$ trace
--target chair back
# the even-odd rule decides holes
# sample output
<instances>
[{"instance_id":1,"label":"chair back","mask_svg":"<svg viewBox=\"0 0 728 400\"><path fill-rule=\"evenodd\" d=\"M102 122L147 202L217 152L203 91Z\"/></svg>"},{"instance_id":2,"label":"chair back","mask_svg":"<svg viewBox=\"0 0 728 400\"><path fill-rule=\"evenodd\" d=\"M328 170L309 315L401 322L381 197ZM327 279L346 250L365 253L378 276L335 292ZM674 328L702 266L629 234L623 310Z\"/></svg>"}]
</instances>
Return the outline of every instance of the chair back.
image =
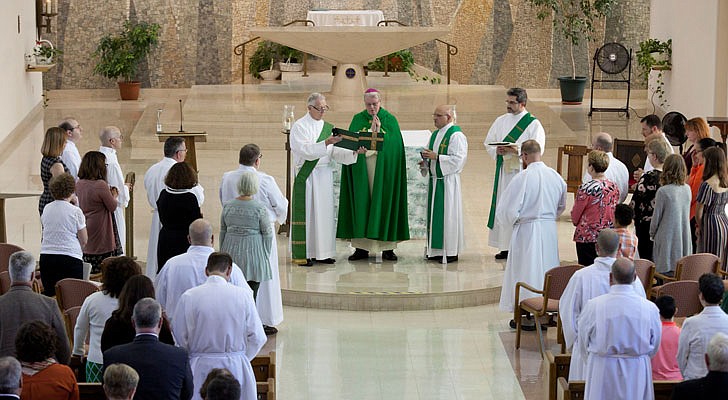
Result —
<instances>
[{"instance_id":1,"label":"chair back","mask_svg":"<svg viewBox=\"0 0 728 400\"><path fill-rule=\"evenodd\" d=\"M709 253L698 253L696 254L686 256L678 260L675 272L675 278L678 280L692 280L697 281L704 273L712 273L717 274L720 267L720 260L716 255Z\"/></svg>"},{"instance_id":2,"label":"chair back","mask_svg":"<svg viewBox=\"0 0 728 400\"><path fill-rule=\"evenodd\" d=\"M702 306L699 300L699 285L697 281L691 281L683 280L681 281L669 282L659 287L657 291L657 296L668 295L674 298L677 309L675 316L679 318L692 316L702 311Z\"/></svg>"},{"instance_id":3,"label":"chair back","mask_svg":"<svg viewBox=\"0 0 728 400\"><path fill-rule=\"evenodd\" d=\"M650 294L653 285L655 269L655 263L647 259L634 259L635 272L637 276L641 281L648 299Z\"/></svg>"},{"instance_id":4,"label":"chair back","mask_svg":"<svg viewBox=\"0 0 728 400\"><path fill-rule=\"evenodd\" d=\"M0 273L0 295L4 294L8 292L11 286L11 282L10 278L9 271L3 271L1 272Z\"/></svg>"},{"instance_id":5,"label":"chair back","mask_svg":"<svg viewBox=\"0 0 728 400\"><path fill-rule=\"evenodd\" d=\"M69 340L71 348L73 348L74 332L76 322L80 313L81 306L74 306L62 312L66 329L67 336Z\"/></svg>"},{"instance_id":6,"label":"chair back","mask_svg":"<svg viewBox=\"0 0 728 400\"><path fill-rule=\"evenodd\" d=\"M9 265L9 259L10 255L18 251L23 251L24 249L16 245L7 243L0 243L0 272L4 271L8 271Z\"/></svg>"},{"instance_id":7,"label":"chair back","mask_svg":"<svg viewBox=\"0 0 728 400\"><path fill-rule=\"evenodd\" d=\"M561 176L562 174L563 155L567 155L567 173L565 179L567 186L567 191L575 193L582 182L583 176L583 158L591 151L586 146L580 145L567 145L558 148L557 161L557 171Z\"/></svg>"},{"instance_id":8,"label":"chair back","mask_svg":"<svg viewBox=\"0 0 728 400\"><path fill-rule=\"evenodd\" d=\"M545 297L554 300L559 300L565 289L570 279L576 271L583 267L577 264L578 265L568 265L555 267L547 271L545 281L550 283L544 286L544 290L546 290Z\"/></svg>"},{"instance_id":9,"label":"chair back","mask_svg":"<svg viewBox=\"0 0 728 400\"><path fill-rule=\"evenodd\" d=\"M106 396L103 387L102 383L93 383L79 382L78 385L80 397L81 400L105 400Z\"/></svg>"},{"instance_id":10,"label":"chair back","mask_svg":"<svg viewBox=\"0 0 728 400\"><path fill-rule=\"evenodd\" d=\"M99 287L95 284L91 282L72 278L66 278L56 282L56 299L61 311L64 311L77 306L81 306L86 298L93 293L99 291Z\"/></svg>"}]
</instances>

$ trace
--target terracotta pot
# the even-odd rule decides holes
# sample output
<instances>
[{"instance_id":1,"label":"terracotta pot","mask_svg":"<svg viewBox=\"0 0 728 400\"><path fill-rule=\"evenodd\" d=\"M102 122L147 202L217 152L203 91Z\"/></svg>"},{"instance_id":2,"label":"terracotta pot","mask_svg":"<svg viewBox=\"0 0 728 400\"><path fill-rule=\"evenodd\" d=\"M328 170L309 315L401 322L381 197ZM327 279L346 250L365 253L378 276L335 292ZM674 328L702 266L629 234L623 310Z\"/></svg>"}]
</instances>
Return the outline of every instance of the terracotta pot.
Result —
<instances>
[{"instance_id":1,"label":"terracotta pot","mask_svg":"<svg viewBox=\"0 0 728 400\"><path fill-rule=\"evenodd\" d=\"M132 81L130 82L118 82L120 96L122 100L138 100L140 92L141 82L137 81Z\"/></svg>"}]
</instances>

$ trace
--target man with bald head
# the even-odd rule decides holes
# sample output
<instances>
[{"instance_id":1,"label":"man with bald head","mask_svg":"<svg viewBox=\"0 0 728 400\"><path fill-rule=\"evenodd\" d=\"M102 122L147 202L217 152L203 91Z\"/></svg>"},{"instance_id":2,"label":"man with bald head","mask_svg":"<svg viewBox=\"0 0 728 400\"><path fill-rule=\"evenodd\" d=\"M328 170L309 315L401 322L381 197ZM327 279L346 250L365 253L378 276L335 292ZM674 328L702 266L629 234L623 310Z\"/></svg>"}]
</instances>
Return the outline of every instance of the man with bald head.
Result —
<instances>
[{"instance_id":1,"label":"man with bald head","mask_svg":"<svg viewBox=\"0 0 728 400\"><path fill-rule=\"evenodd\" d=\"M588 301L577 321L578 331L578 344L582 353L588 355L584 378L586 382L584 398L592 400L609 399L654 399L650 359L658 351L661 337L661 323L657 306L635 291L633 286L636 276L633 262L625 258L619 258L613 264L611 270L612 285L607 293ZM629 378L627 383L625 377Z\"/></svg>"},{"instance_id":2,"label":"man with bald head","mask_svg":"<svg viewBox=\"0 0 728 400\"><path fill-rule=\"evenodd\" d=\"M130 199L131 184L126 185L123 173L117 157L117 151L122 149L123 137L119 128L114 126L107 126L102 129L99 134L100 146L99 151L104 154L106 158L107 174L107 182L109 186L118 190L117 205L113 215L115 220L117 231L123 252L126 248L126 235L124 210L127 206Z\"/></svg>"},{"instance_id":3,"label":"man with bald head","mask_svg":"<svg viewBox=\"0 0 728 400\"><path fill-rule=\"evenodd\" d=\"M567 347L572 353L569 374L569 380L584 380L584 372L586 367L587 355L582 353L578 341L578 327L577 322L580 315L587 302L593 298L600 296L609 292L610 286L610 275L611 267L615 263L619 245L619 235L613 229L604 229L598 233L596 247L598 256L591 265L578 270L570 279L559 301L559 313L562 323L564 337ZM635 292L642 297L646 297L644 288L639 279L635 279L631 284Z\"/></svg>"},{"instance_id":4,"label":"man with bald head","mask_svg":"<svg viewBox=\"0 0 728 400\"><path fill-rule=\"evenodd\" d=\"M197 219L190 224L188 235L190 246L187 251L168 260L156 278L155 283L156 298L164 308L168 318L173 318L177 303L182 294L189 289L203 284L207 278L205 271L209 256L216 250L213 248L214 238L212 225L206 219ZM230 281L234 285L250 290L246 280L238 266L233 264Z\"/></svg>"},{"instance_id":5,"label":"man with bald head","mask_svg":"<svg viewBox=\"0 0 728 400\"><path fill-rule=\"evenodd\" d=\"M607 168L604 173L606 179L610 180L616 184L620 192L619 201L621 204L626 199L629 187L629 172L625 164L613 156L613 139L608 133L600 132L595 135L592 142L592 149L602 151L606 153L609 159L609 163ZM582 179L584 183L591 181L593 177L586 171Z\"/></svg>"},{"instance_id":6,"label":"man with bald head","mask_svg":"<svg viewBox=\"0 0 728 400\"><path fill-rule=\"evenodd\" d=\"M460 174L466 162L468 147L467 140L460 127L454 124L452 106L440 105L435 110L433 114L433 120L437 129L432 133L428 146L420 153L423 159L419 164L423 177L429 174L428 199L428 235L426 256L430 259L445 263L457 261L459 252L464 248L463 209L462 203Z\"/></svg>"}]
</instances>

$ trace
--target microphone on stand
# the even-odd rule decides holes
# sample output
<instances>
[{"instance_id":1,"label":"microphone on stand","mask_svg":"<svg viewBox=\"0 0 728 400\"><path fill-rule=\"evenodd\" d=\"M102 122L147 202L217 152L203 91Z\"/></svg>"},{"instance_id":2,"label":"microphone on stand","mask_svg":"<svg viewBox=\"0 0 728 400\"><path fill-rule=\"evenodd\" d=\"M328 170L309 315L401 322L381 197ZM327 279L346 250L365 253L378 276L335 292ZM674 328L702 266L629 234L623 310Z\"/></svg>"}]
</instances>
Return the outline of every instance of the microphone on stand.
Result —
<instances>
[{"instance_id":1,"label":"microphone on stand","mask_svg":"<svg viewBox=\"0 0 728 400\"><path fill-rule=\"evenodd\" d=\"M179 98L180 116L180 126L179 133L184 132L183 125L183 121L182 104L182 100L180 99Z\"/></svg>"}]
</instances>

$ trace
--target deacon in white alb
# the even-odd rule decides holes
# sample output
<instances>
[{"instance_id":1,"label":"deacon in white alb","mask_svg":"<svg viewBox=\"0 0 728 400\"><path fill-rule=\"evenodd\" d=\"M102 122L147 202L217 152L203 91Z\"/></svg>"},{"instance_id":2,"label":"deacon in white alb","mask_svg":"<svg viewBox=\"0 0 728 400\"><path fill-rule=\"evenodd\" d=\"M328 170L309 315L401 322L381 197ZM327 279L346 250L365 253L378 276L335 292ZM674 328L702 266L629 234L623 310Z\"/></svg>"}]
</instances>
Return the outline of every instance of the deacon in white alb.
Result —
<instances>
[{"instance_id":1,"label":"deacon in white alb","mask_svg":"<svg viewBox=\"0 0 728 400\"><path fill-rule=\"evenodd\" d=\"M515 176L510 184L501 195L501 202L497 214L498 222L503 226L513 228L500 299L500 310L513 312L515 297L515 286L517 282L522 281L536 288L543 287L544 274L549 269L559 265L556 219L565 209L566 201L566 185L562 177L555 171L544 164L541 160L542 149L536 140L528 140L521 145L521 158L526 168ZM521 291L521 300L538 295L527 291Z\"/></svg>"},{"instance_id":2,"label":"deacon in white alb","mask_svg":"<svg viewBox=\"0 0 728 400\"><path fill-rule=\"evenodd\" d=\"M607 168L604 173L606 179L610 180L616 184L620 192L619 201L621 204L626 199L629 188L629 172L625 164L614 157L612 152L613 148L613 141L611 136L607 133L602 132L595 135L592 144L592 149L602 151L606 153L609 159L609 163ZM593 177L586 171L582 179L584 183L591 181Z\"/></svg>"},{"instance_id":3,"label":"deacon in white alb","mask_svg":"<svg viewBox=\"0 0 728 400\"><path fill-rule=\"evenodd\" d=\"M255 144L247 144L240 149L239 156L239 167L235 170L226 172L223 176L220 188L220 200L223 205L239 196L237 187L243 172L255 172L259 179L259 190L252 198L264 205L268 212L272 227L275 233L275 222L282 224L286 221L288 201L282 193L273 177L259 170L262 156L259 146ZM274 233L269 260L271 268L272 279L260 282L256 302L256 306L260 317L264 325L270 327L280 324L283 320L283 313L278 262L277 241Z\"/></svg>"},{"instance_id":4,"label":"deacon in white alb","mask_svg":"<svg viewBox=\"0 0 728 400\"><path fill-rule=\"evenodd\" d=\"M467 139L458 125L454 125L452 107L445 105L440 105L435 110L433 114L434 123L437 129L432 134L427 148L422 151L423 160L419 164L424 177L429 173L430 178L428 194L428 236L426 256L430 259L445 263L457 261L459 253L464 247L463 208L462 204L460 174L464 167L467 157L468 148Z\"/></svg>"},{"instance_id":5,"label":"deacon in white alb","mask_svg":"<svg viewBox=\"0 0 728 400\"><path fill-rule=\"evenodd\" d=\"M148 244L146 271L146 275L153 280L161 266L157 266L157 246L161 225L157 208L157 201L161 192L165 187L164 181L167 174L173 165L179 162L184 162L186 156L187 150L184 138L180 137L169 137L165 140L164 147L164 158L149 168L144 176L144 185L146 190L148 203L152 209L152 219ZM198 184L189 190L196 196L201 207L204 201L204 189ZM168 313L170 311L165 308Z\"/></svg>"},{"instance_id":6,"label":"deacon in white alb","mask_svg":"<svg viewBox=\"0 0 728 400\"><path fill-rule=\"evenodd\" d=\"M101 143L99 151L104 154L106 158L107 174L107 181L110 187L114 187L118 189L117 206L113 214L117 226L117 230L122 248L122 255L126 250L126 232L124 211L127 206L130 199L130 193L133 188L130 184L125 184L125 178L117 157L117 151L122 148L123 137L118 127L112 126L107 126L100 131L99 138Z\"/></svg>"},{"instance_id":7,"label":"deacon in white alb","mask_svg":"<svg viewBox=\"0 0 728 400\"><path fill-rule=\"evenodd\" d=\"M490 231L488 245L502 251L496 255L496 259L503 259L507 258L512 225L501 226L496 218L497 209L501 202L501 195L514 177L522 168L518 158L520 146L527 140L536 140L540 146L542 155L545 148L545 132L539 120L534 117L526 110L527 96L526 90L521 88L512 88L507 91L507 113L498 117L491 126L484 142L487 151L496 161L495 183L492 196L488 224ZM514 144L495 146L490 144L500 142L507 142Z\"/></svg>"},{"instance_id":8,"label":"deacon in white alb","mask_svg":"<svg viewBox=\"0 0 728 400\"><path fill-rule=\"evenodd\" d=\"M78 172L82 159L78 150L77 144L82 138L83 131L81 125L73 118L68 118L59 124L59 127L66 131L66 143L61 156L62 161L68 169L68 172L78 181Z\"/></svg>"}]
</instances>

